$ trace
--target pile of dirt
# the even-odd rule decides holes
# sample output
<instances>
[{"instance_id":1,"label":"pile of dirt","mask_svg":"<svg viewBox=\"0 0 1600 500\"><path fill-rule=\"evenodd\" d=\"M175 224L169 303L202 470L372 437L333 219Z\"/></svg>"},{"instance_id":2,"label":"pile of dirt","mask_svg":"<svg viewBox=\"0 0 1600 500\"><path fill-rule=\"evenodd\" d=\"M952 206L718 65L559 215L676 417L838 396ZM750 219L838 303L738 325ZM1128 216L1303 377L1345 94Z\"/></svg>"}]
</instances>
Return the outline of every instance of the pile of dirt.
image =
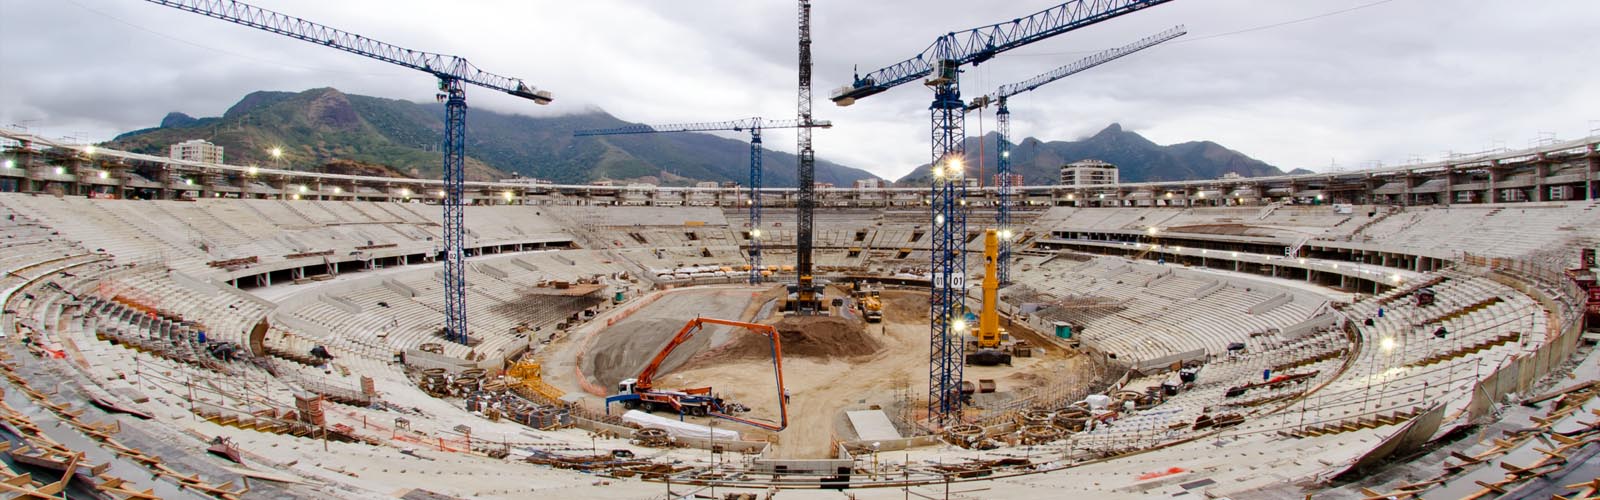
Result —
<instances>
[{"instance_id":1,"label":"pile of dirt","mask_svg":"<svg viewBox=\"0 0 1600 500\"><path fill-rule=\"evenodd\" d=\"M882 293L886 321L893 323L906 324L916 323L927 324L930 306L928 292L921 292L890 290Z\"/></svg>"},{"instance_id":2,"label":"pile of dirt","mask_svg":"<svg viewBox=\"0 0 1600 500\"><path fill-rule=\"evenodd\" d=\"M830 316L814 317L785 317L773 325L780 333L782 352L786 358L806 357L827 359L871 356L885 350L884 342L869 333L864 324L856 320ZM747 336L732 343L719 354L737 358L771 358L770 344L764 337Z\"/></svg>"}]
</instances>

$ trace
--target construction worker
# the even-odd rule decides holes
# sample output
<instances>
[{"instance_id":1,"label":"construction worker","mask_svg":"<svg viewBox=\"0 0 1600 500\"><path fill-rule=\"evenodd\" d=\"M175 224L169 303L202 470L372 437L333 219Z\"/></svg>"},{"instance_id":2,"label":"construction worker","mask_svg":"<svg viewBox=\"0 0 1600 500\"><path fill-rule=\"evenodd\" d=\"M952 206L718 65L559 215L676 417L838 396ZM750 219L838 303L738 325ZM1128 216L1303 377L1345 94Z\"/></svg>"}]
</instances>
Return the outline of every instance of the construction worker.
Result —
<instances>
[{"instance_id":1,"label":"construction worker","mask_svg":"<svg viewBox=\"0 0 1600 500\"><path fill-rule=\"evenodd\" d=\"M789 389L785 388L783 392L783 397L786 404L790 401L791 397L791 394Z\"/></svg>"}]
</instances>

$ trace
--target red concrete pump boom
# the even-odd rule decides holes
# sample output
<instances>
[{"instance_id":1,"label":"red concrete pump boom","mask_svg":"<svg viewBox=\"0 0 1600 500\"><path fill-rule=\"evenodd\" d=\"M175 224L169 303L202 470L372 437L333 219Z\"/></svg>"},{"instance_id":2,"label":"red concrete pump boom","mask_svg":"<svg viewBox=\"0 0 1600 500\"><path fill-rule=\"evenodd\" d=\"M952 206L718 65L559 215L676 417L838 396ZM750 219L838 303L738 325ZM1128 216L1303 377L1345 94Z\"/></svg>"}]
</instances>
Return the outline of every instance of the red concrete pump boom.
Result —
<instances>
[{"instance_id":1,"label":"red concrete pump boom","mask_svg":"<svg viewBox=\"0 0 1600 500\"><path fill-rule=\"evenodd\" d=\"M643 401L673 397L669 391L656 391L653 385L653 379L662 364L672 352L709 324L735 327L765 336L770 340L780 413L780 420L777 425L733 416L722 411L719 405L714 405L706 414L778 432L787 426L787 401L783 379L781 343L778 331L771 325L710 318L697 317L689 321L640 372L636 379L634 392ZM704 395L710 393L710 387L683 389L677 392L688 395Z\"/></svg>"}]
</instances>

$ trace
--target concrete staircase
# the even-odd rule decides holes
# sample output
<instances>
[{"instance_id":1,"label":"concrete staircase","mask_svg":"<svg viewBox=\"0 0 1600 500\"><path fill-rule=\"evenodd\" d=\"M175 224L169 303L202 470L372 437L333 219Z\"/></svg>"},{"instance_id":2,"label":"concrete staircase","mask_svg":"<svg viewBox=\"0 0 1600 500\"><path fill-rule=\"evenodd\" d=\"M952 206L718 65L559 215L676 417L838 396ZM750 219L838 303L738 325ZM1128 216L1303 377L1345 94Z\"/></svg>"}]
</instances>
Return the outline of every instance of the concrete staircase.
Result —
<instances>
[{"instance_id":1,"label":"concrete staircase","mask_svg":"<svg viewBox=\"0 0 1600 500\"><path fill-rule=\"evenodd\" d=\"M1420 415L1424 410L1420 407L1414 407L1410 409L1388 412L1374 416L1366 416L1311 426L1282 432L1285 436L1300 438L1337 434L1398 424Z\"/></svg>"}]
</instances>

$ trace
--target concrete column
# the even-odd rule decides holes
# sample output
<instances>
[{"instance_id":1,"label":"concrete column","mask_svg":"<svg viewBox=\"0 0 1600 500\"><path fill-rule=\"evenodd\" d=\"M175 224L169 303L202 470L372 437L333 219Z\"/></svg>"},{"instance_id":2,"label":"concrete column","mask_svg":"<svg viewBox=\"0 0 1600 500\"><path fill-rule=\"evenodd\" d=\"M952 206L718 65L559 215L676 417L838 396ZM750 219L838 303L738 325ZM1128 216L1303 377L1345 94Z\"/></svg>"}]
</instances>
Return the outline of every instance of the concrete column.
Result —
<instances>
[{"instance_id":1,"label":"concrete column","mask_svg":"<svg viewBox=\"0 0 1600 500\"><path fill-rule=\"evenodd\" d=\"M166 200L172 198L169 187L175 177L174 172L169 168L163 168L159 173L156 180L160 187L158 190L158 199Z\"/></svg>"},{"instance_id":2,"label":"concrete column","mask_svg":"<svg viewBox=\"0 0 1600 500\"><path fill-rule=\"evenodd\" d=\"M218 191L217 188L218 184L226 182L221 174L209 173L201 176L201 198L213 198Z\"/></svg>"},{"instance_id":3,"label":"concrete column","mask_svg":"<svg viewBox=\"0 0 1600 500\"><path fill-rule=\"evenodd\" d=\"M1549 174L1549 167L1550 163L1545 153L1539 153L1535 166L1535 192L1530 201L1548 201L1549 196L1546 188L1545 181Z\"/></svg>"},{"instance_id":4,"label":"concrete column","mask_svg":"<svg viewBox=\"0 0 1600 500\"><path fill-rule=\"evenodd\" d=\"M1441 200L1438 200L1439 204L1447 207L1453 203L1455 195L1454 190L1454 184L1455 170L1454 166L1447 166L1443 172L1445 184L1444 193Z\"/></svg>"},{"instance_id":5,"label":"concrete column","mask_svg":"<svg viewBox=\"0 0 1600 500\"><path fill-rule=\"evenodd\" d=\"M1589 157L1589 166L1587 175L1588 195L1586 199L1593 200L1600 197L1600 151L1591 150Z\"/></svg>"},{"instance_id":6,"label":"concrete column","mask_svg":"<svg viewBox=\"0 0 1600 500\"><path fill-rule=\"evenodd\" d=\"M1497 168L1499 164L1498 160L1494 160L1486 170L1489 178L1488 183L1488 191L1485 203L1493 203L1498 202L1499 196L1497 183L1499 175Z\"/></svg>"},{"instance_id":7,"label":"concrete column","mask_svg":"<svg viewBox=\"0 0 1600 500\"><path fill-rule=\"evenodd\" d=\"M1411 205L1412 199L1411 191L1413 180L1412 172L1408 171L1401 176L1403 190L1402 191L1402 199L1400 203L1402 207L1407 207Z\"/></svg>"}]
</instances>

